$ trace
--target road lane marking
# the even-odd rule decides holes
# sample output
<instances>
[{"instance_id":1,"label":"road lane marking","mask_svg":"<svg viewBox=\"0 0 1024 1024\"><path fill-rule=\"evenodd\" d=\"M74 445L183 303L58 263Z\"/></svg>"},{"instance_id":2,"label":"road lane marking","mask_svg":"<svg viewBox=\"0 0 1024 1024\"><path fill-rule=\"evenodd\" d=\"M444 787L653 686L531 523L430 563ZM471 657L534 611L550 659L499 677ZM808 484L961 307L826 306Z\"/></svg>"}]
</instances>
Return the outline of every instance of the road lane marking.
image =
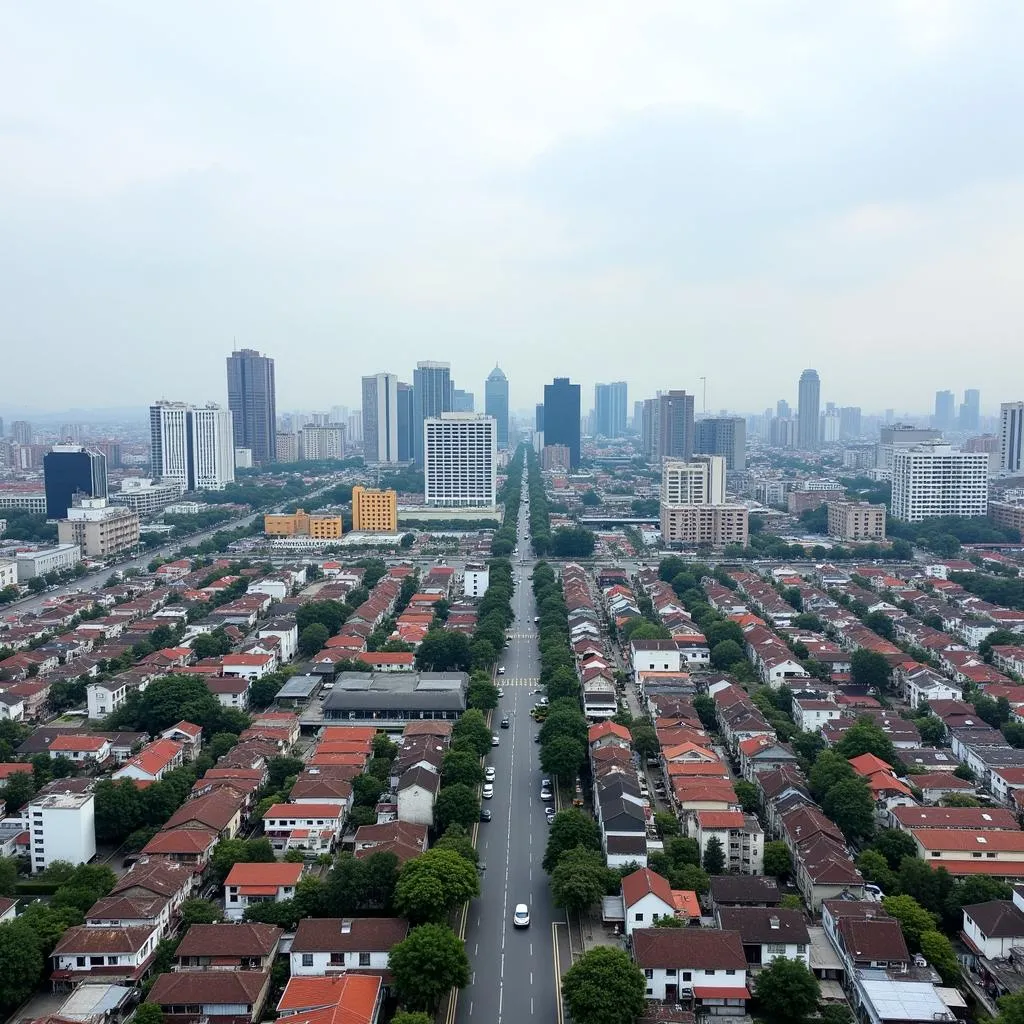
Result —
<instances>
[{"instance_id":1,"label":"road lane marking","mask_svg":"<svg viewBox=\"0 0 1024 1024\"><path fill-rule=\"evenodd\" d=\"M561 981L560 958L558 946L558 928L561 922L552 922L553 956L553 964L555 988L556 1014L558 1024L564 1024L564 1019L560 989L561 987Z\"/></svg>"}]
</instances>

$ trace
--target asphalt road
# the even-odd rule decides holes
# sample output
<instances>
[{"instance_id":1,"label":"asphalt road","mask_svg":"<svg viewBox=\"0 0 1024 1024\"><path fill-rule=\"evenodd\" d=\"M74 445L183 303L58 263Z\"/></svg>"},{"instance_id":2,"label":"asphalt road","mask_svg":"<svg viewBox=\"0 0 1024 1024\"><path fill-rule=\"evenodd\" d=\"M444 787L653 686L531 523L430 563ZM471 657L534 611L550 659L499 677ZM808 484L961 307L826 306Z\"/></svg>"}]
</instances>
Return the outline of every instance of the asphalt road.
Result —
<instances>
[{"instance_id":1,"label":"asphalt road","mask_svg":"<svg viewBox=\"0 0 1024 1024\"><path fill-rule=\"evenodd\" d=\"M519 513L519 551L526 559L525 565L512 558L516 579L510 644L501 661L506 673L496 679L505 694L492 719L501 744L492 748L488 763L496 768L494 797L482 803L492 811L493 821L479 825L478 849L487 869L482 875L481 896L469 905L464 938L472 972L470 984L459 993L451 1024L515 1024L526 1021L554 1024L560 1020L554 946L555 922L565 923L565 913L553 906L547 876L541 867L548 831L540 789L539 745L535 743L537 727L528 713L535 702L539 664L534 623L535 605L529 579L533 566L525 514ZM511 918L518 903L529 906L531 922L527 928L514 928ZM498 725L503 714L510 717L510 727L502 730Z\"/></svg>"}]
</instances>

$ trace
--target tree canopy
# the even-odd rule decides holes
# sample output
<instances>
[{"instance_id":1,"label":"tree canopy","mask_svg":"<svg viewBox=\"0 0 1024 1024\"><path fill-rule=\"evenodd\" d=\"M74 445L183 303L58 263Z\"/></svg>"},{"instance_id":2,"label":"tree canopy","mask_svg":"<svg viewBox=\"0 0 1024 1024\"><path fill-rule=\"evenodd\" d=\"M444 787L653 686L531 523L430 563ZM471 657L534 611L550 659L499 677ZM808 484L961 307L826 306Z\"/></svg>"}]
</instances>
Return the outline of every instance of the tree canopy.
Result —
<instances>
[{"instance_id":1,"label":"tree canopy","mask_svg":"<svg viewBox=\"0 0 1024 1024\"><path fill-rule=\"evenodd\" d=\"M562 992L575 1024L632 1024L646 1006L646 982L643 972L623 950L607 946L599 946L584 953L567 971L562 982Z\"/></svg>"}]
</instances>

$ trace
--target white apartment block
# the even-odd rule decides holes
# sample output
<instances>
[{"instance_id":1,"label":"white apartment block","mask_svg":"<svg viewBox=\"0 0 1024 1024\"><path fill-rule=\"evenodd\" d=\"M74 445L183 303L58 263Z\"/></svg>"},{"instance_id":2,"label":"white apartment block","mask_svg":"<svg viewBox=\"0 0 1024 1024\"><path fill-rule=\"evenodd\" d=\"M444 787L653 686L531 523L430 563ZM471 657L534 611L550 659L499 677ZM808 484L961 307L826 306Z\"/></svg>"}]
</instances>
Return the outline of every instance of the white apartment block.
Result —
<instances>
[{"instance_id":1,"label":"white apartment block","mask_svg":"<svg viewBox=\"0 0 1024 1024\"><path fill-rule=\"evenodd\" d=\"M110 504L124 506L142 516L150 516L162 510L180 498L182 491L181 485L175 481L167 480L162 482L146 478L129 477L122 481L120 492L115 492L109 495Z\"/></svg>"},{"instance_id":2,"label":"white apartment block","mask_svg":"<svg viewBox=\"0 0 1024 1024\"><path fill-rule=\"evenodd\" d=\"M725 503L725 486L726 468L725 457L716 455L694 456L692 461L667 460L663 465L661 502L666 505L721 505Z\"/></svg>"},{"instance_id":3,"label":"white apartment block","mask_svg":"<svg viewBox=\"0 0 1024 1024\"><path fill-rule=\"evenodd\" d=\"M25 582L35 576L72 569L81 560L82 552L78 544L61 544L56 546L37 551L18 553L16 559L18 582Z\"/></svg>"},{"instance_id":4,"label":"white apartment block","mask_svg":"<svg viewBox=\"0 0 1024 1024\"><path fill-rule=\"evenodd\" d=\"M0 591L10 586L16 586L18 582L18 562L15 560L0 560Z\"/></svg>"},{"instance_id":5,"label":"white apartment block","mask_svg":"<svg viewBox=\"0 0 1024 1024\"><path fill-rule=\"evenodd\" d=\"M90 793L62 793L36 798L29 802L26 812L26 824L29 832L31 871L38 874L57 860L77 865L89 862L96 855L94 795Z\"/></svg>"},{"instance_id":6,"label":"white apartment block","mask_svg":"<svg viewBox=\"0 0 1024 1024\"><path fill-rule=\"evenodd\" d=\"M398 378L395 374L379 373L362 378L362 405L361 420L365 458L368 463L394 463L398 461Z\"/></svg>"},{"instance_id":7,"label":"white apartment block","mask_svg":"<svg viewBox=\"0 0 1024 1024\"><path fill-rule=\"evenodd\" d=\"M1003 403L1000 408L1000 459L999 470L1002 475L1010 476L1019 474L1022 468L1022 432L1024 428L1024 402Z\"/></svg>"},{"instance_id":8,"label":"white apartment block","mask_svg":"<svg viewBox=\"0 0 1024 1024\"><path fill-rule=\"evenodd\" d=\"M335 424L304 426L299 435L299 457L303 460L345 459L345 424Z\"/></svg>"},{"instance_id":9,"label":"white apartment block","mask_svg":"<svg viewBox=\"0 0 1024 1024\"><path fill-rule=\"evenodd\" d=\"M150 408L151 444L151 464L153 477L177 482L183 491L202 490L221 490L235 479L235 455L232 412L215 404L198 407L178 402L159 402Z\"/></svg>"},{"instance_id":10,"label":"white apartment block","mask_svg":"<svg viewBox=\"0 0 1024 1024\"><path fill-rule=\"evenodd\" d=\"M896 519L911 522L942 516L978 517L987 515L989 458L987 452L964 452L947 444L931 443L893 451L891 514Z\"/></svg>"},{"instance_id":11,"label":"white apartment block","mask_svg":"<svg viewBox=\"0 0 1024 1024\"><path fill-rule=\"evenodd\" d=\"M425 499L427 505L442 507L493 506L496 502L497 480L496 419L483 414L446 412L437 417L430 417L424 420L424 453Z\"/></svg>"}]
</instances>

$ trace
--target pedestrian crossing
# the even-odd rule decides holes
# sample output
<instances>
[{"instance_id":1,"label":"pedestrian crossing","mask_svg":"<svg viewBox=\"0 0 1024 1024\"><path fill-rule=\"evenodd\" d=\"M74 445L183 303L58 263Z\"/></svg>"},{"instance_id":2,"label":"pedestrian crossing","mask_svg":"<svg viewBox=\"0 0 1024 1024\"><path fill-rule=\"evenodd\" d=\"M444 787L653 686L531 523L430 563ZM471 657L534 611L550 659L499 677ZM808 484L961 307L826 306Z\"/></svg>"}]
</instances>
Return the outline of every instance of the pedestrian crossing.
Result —
<instances>
[{"instance_id":1,"label":"pedestrian crossing","mask_svg":"<svg viewBox=\"0 0 1024 1024\"><path fill-rule=\"evenodd\" d=\"M506 639L534 639L538 635L534 632L523 632L521 633L510 633L506 634Z\"/></svg>"},{"instance_id":2,"label":"pedestrian crossing","mask_svg":"<svg viewBox=\"0 0 1024 1024\"><path fill-rule=\"evenodd\" d=\"M537 687L539 683L539 677L517 678L510 678L499 676L496 679L496 685L505 688L513 686L533 687Z\"/></svg>"}]
</instances>

